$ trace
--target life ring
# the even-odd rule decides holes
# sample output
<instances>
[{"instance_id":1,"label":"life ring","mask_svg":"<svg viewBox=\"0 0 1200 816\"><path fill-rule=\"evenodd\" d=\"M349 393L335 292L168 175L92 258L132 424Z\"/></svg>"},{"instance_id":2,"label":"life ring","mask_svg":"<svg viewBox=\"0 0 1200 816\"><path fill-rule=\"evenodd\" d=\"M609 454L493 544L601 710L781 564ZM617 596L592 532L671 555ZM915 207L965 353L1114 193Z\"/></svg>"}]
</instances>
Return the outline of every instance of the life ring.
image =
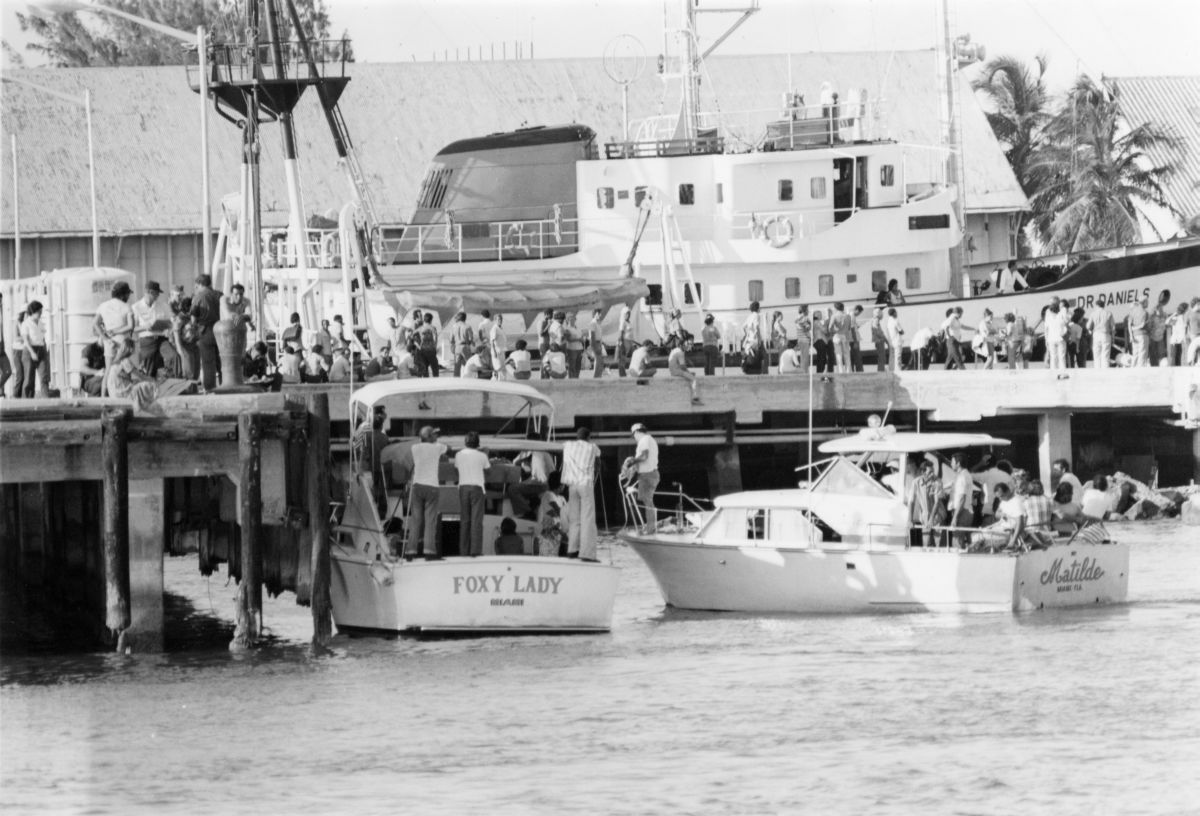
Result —
<instances>
[{"instance_id":1,"label":"life ring","mask_svg":"<svg viewBox=\"0 0 1200 816\"><path fill-rule=\"evenodd\" d=\"M788 216L780 215L769 219L762 224L762 239L775 248L782 248L790 244L794 236L794 227Z\"/></svg>"}]
</instances>

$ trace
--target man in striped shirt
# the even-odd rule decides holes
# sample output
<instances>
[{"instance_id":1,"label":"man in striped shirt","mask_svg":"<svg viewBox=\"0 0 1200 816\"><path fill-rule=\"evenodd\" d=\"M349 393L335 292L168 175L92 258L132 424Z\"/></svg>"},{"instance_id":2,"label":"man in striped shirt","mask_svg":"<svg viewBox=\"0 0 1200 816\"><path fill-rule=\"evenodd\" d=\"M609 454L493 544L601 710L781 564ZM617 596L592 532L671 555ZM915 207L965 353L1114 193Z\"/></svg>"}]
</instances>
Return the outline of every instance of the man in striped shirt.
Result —
<instances>
[{"instance_id":1,"label":"man in striped shirt","mask_svg":"<svg viewBox=\"0 0 1200 816\"><path fill-rule=\"evenodd\" d=\"M563 447L563 459L562 482L569 487L567 512L568 528L568 557L577 557L586 561L596 561L597 530L594 493L595 465L600 455L600 449L590 441L590 428L581 427L576 430L576 439L566 442Z\"/></svg>"}]
</instances>

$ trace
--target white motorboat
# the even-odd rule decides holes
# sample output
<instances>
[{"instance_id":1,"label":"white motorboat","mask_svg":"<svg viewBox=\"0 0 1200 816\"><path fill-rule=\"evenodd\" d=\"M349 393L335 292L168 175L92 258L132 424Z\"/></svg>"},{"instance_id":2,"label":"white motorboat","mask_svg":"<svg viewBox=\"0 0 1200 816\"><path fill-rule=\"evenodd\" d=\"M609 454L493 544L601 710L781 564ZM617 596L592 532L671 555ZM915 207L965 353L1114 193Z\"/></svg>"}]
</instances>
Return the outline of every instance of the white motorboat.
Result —
<instances>
[{"instance_id":1,"label":"white motorboat","mask_svg":"<svg viewBox=\"0 0 1200 816\"><path fill-rule=\"evenodd\" d=\"M980 434L944 433L891 433L875 427L860 434L827 442L819 450L836 455L814 465L814 479L794 489L745 492L719 497L712 512L689 514L677 512L649 533L630 528L619 534L648 565L667 604L681 609L767 613L825 613L882 610L977 611L1038 609L1124 602L1128 588L1129 546L1110 542L1102 526L1086 527L1043 548L1009 550L955 546L956 528L939 528L937 547L912 546L906 503L870 473L895 458L903 474L909 458L948 455L951 451L1007 445L1009 441Z\"/></svg>"},{"instance_id":2,"label":"white motorboat","mask_svg":"<svg viewBox=\"0 0 1200 816\"><path fill-rule=\"evenodd\" d=\"M517 533L524 539L525 555L495 555L494 543L503 517L513 515L503 487L512 481L512 468L499 464L488 469L483 556L459 557L452 534L460 516L453 466L442 467L438 524L444 558L405 560L402 550L408 510L404 485L388 484L385 512L380 516L374 479L392 479L389 469L404 471L405 452L415 440L407 439L389 445L380 457L384 464L381 474L363 473L353 451L344 509L334 531L337 539L331 549L333 617L339 631L391 633L585 633L609 631L619 572L612 564L534 555L534 521L517 519ZM454 405L459 414L468 405L482 424L508 420L497 435L483 437L481 449L493 451L553 446L503 432L520 422L552 425L553 403L528 385L495 381L424 378L375 382L356 391L351 398L351 415L355 420L372 416L376 408L386 408L391 417L418 416L417 405L425 405L436 415L439 401ZM444 438L451 448L461 447L461 441Z\"/></svg>"}]
</instances>

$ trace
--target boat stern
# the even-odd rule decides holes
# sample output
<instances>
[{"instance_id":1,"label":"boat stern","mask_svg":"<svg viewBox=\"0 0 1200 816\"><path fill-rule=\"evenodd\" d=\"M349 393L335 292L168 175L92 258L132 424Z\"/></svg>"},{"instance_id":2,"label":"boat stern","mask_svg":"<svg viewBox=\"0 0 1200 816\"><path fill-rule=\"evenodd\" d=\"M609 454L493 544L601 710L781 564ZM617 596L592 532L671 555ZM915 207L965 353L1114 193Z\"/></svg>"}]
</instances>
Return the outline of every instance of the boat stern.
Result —
<instances>
[{"instance_id":1,"label":"boat stern","mask_svg":"<svg viewBox=\"0 0 1200 816\"><path fill-rule=\"evenodd\" d=\"M1019 555L1014 583L1014 609L1020 611L1049 608L1122 603L1127 599L1130 549L1127 544L1112 543L1090 544L1056 546Z\"/></svg>"}]
</instances>

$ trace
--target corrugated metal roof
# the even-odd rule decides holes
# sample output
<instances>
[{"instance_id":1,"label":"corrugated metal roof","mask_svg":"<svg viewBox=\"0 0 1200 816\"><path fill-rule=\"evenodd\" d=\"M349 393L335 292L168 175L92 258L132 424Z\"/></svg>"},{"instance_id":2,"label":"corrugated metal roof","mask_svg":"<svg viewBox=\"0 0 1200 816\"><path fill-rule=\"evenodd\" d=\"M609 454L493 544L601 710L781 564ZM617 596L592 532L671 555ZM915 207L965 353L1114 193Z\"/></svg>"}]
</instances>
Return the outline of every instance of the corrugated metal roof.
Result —
<instances>
[{"instance_id":1,"label":"corrugated metal roof","mask_svg":"<svg viewBox=\"0 0 1200 816\"><path fill-rule=\"evenodd\" d=\"M1176 148L1157 148L1148 152L1148 157L1157 166L1173 161L1178 162L1178 171L1165 186L1166 197L1186 218L1200 214L1200 75L1193 76L1137 77L1111 77L1119 85L1121 104L1127 121L1132 127L1151 121L1168 130L1180 142Z\"/></svg>"},{"instance_id":2,"label":"corrugated metal roof","mask_svg":"<svg viewBox=\"0 0 1200 816\"><path fill-rule=\"evenodd\" d=\"M410 213L428 162L437 151L454 140L527 125L578 123L592 126L604 141L621 134L621 89L606 75L601 59L552 60L433 63L355 64L341 106L382 220L398 221ZM99 226L105 234L198 229L200 189L199 104L181 67L14 70L12 75L73 95L91 89L94 120ZM898 52L713 57L708 61L703 93L716 96L723 112L778 108L789 81L814 102L823 81L836 79L839 89L861 87L886 102L888 134L899 141L937 145L939 128L937 81L932 50ZM6 82L0 91L0 137L7 155L10 133L17 136L20 219L22 233L87 233L90 229L86 132L82 107ZM967 150L967 210L1019 209L1026 202L972 94L963 93L963 132ZM314 93L307 93L296 110L299 161L307 211L320 213L340 206L350 198L348 183L337 170L335 151ZM239 188L240 132L216 115L210 117L210 158L213 201ZM268 124L264 132L262 160L264 224L285 223L287 199L282 170L282 146L278 128ZM651 69L629 87L631 117L662 113L660 79ZM3 188L0 234L13 234L12 164L5 159L0 177Z\"/></svg>"}]
</instances>

